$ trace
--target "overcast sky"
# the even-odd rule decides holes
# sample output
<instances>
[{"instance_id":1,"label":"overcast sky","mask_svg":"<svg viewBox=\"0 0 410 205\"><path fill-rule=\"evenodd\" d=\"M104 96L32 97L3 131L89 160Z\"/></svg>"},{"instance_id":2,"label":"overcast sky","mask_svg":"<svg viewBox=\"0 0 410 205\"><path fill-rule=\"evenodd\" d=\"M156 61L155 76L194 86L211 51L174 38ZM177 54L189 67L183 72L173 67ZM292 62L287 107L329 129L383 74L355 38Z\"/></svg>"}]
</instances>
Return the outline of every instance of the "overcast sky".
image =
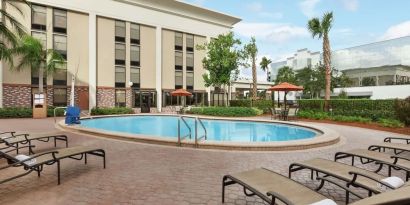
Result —
<instances>
[{"instance_id":1,"label":"overcast sky","mask_svg":"<svg viewBox=\"0 0 410 205\"><path fill-rule=\"evenodd\" d=\"M308 20L313 17L321 17L325 11L334 11L334 25L330 34L331 45L332 49L340 49L349 47L403 36L410 35L410 0L183 0L186 2L215 10L241 18L242 22L238 23L233 29L235 33L244 43L248 42L251 36L255 36L257 40L259 51L259 60L263 55L271 58L274 62L279 61L291 56L297 49L307 48L312 51L321 51L321 41L312 38L306 27ZM262 71L258 71L258 81L262 81L266 80L266 76ZM250 77L251 69L244 69L241 74L246 77Z\"/></svg>"}]
</instances>

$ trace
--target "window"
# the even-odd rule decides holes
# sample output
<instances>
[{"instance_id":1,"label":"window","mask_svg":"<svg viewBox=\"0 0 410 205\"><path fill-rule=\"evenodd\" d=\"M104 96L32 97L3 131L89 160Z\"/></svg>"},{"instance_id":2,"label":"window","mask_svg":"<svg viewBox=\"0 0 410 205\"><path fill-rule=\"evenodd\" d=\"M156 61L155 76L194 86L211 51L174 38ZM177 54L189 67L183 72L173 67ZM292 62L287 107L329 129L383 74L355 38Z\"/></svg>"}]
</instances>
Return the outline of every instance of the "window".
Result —
<instances>
[{"instance_id":1,"label":"window","mask_svg":"<svg viewBox=\"0 0 410 205\"><path fill-rule=\"evenodd\" d=\"M177 50L182 51L183 49L183 33L176 32L175 35L175 50Z\"/></svg>"},{"instance_id":2,"label":"window","mask_svg":"<svg viewBox=\"0 0 410 205\"><path fill-rule=\"evenodd\" d=\"M60 68L58 68L57 73L56 71L53 75L53 85L55 85L66 86L67 84L67 72L66 65L62 65L62 67Z\"/></svg>"},{"instance_id":3,"label":"window","mask_svg":"<svg viewBox=\"0 0 410 205\"><path fill-rule=\"evenodd\" d=\"M67 104L67 89L65 88L57 88L53 89L53 105L56 106L66 106Z\"/></svg>"},{"instance_id":4,"label":"window","mask_svg":"<svg viewBox=\"0 0 410 205\"><path fill-rule=\"evenodd\" d=\"M126 105L126 91L122 89L119 89L115 90L115 106L121 107L125 107Z\"/></svg>"},{"instance_id":5,"label":"window","mask_svg":"<svg viewBox=\"0 0 410 205\"><path fill-rule=\"evenodd\" d=\"M192 53L187 53L186 56L186 67L187 71L193 71L194 69L194 54Z\"/></svg>"},{"instance_id":6,"label":"window","mask_svg":"<svg viewBox=\"0 0 410 205\"><path fill-rule=\"evenodd\" d=\"M67 32L67 11L64 10L54 9L53 22L53 31L56 33L61 33L66 34Z\"/></svg>"},{"instance_id":7,"label":"window","mask_svg":"<svg viewBox=\"0 0 410 205\"><path fill-rule=\"evenodd\" d=\"M125 44L120 44L116 43L115 46L115 64L118 65L125 65L126 54L125 47L126 47Z\"/></svg>"},{"instance_id":8,"label":"window","mask_svg":"<svg viewBox=\"0 0 410 205\"><path fill-rule=\"evenodd\" d=\"M39 83L39 74L38 76L39 72L36 70L37 71L31 70L31 84L33 85L37 85L38 87ZM47 80L46 76L47 76L46 72L44 72L43 77L43 84L44 86L47 85Z\"/></svg>"},{"instance_id":9,"label":"window","mask_svg":"<svg viewBox=\"0 0 410 205\"><path fill-rule=\"evenodd\" d=\"M140 48L139 46L131 45L130 50L131 50L130 54L131 62L131 66L140 66Z\"/></svg>"},{"instance_id":10,"label":"window","mask_svg":"<svg viewBox=\"0 0 410 205\"><path fill-rule=\"evenodd\" d=\"M175 74L175 89L179 89L183 88L183 75L182 71L176 71Z\"/></svg>"},{"instance_id":11,"label":"window","mask_svg":"<svg viewBox=\"0 0 410 205\"><path fill-rule=\"evenodd\" d=\"M175 70L183 70L183 53L181 52L176 51L175 54Z\"/></svg>"},{"instance_id":12,"label":"window","mask_svg":"<svg viewBox=\"0 0 410 205\"><path fill-rule=\"evenodd\" d=\"M186 82L187 90L191 90L192 92L194 85L194 73L192 72L187 72L186 75Z\"/></svg>"},{"instance_id":13,"label":"window","mask_svg":"<svg viewBox=\"0 0 410 205\"><path fill-rule=\"evenodd\" d=\"M135 88L140 88L140 69L136 67L131 67L130 72L130 80L133 84L132 87Z\"/></svg>"},{"instance_id":14,"label":"window","mask_svg":"<svg viewBox=\"0 0 410 205\"><path fill-rule=\"evenodd\" d=\"M62 35L54 35L53 41L54 40L53 44L54 50L61 54L64 59L67 60L67 37Z\"/></svg>"},{"instance_id":15,"label":"window","mask_svg":"<svg viewBox=\"0 0 410 205\"><path fill-rule=\"evenodd\" d=\"M192 35L188 35L190 34L186 35L186 45L187 43L186 48L186 50L189 52L193 52L194 50L194 36Z\"/></svg>"},{"instance_id":16,"label":"window","mask_svg":"<svg viewBox=\"0 0 410 205\"><path fill-rule=\"evenodd\" d=\"M126 26L125 22L121 21L115 21L115 41L117 42L121 42L125 43L126 31Z\"/></svg>"},{"instance_id":17,"label":"window","mask_svg":"<svg viewBox=\"0 0 410 205\"><path fill-rule=\"evenodd\" d=\"M115 87L125 87L126 75L125 71L125 67L120 66L116 66L115 69Z\"/></svg>"},{"instance_id":18,"label":"window","mask_svg":"<svg viewBox=\"0 0 410 205\"><path fill-rule=\"evenodd\" d=\"M37 5L32 5L32 29L41 30L46 31L46 7Z\"/></svg>"},{"instance_id":19,"label":"window","mask_svg":"<svg viewBox=\"0 0 410 205\"><path fill-rule=\"evenodd\" d=\"M47 38L46 33L33 31L32 33L32 37L36 38L36 39L40 40L43 46L43 48L47 48Z\"/></svg>"},{"instance_id":20,"label":"window","mask_svg":"<svg viewBox=\"0 0 410 205\"><path fill-rule=\"evenodd\" d=\"M130 38L131 44L141 45L140 44L140 26L137 24L131 24L130 33L131 33Z\"/></svg>"}]
</instances>

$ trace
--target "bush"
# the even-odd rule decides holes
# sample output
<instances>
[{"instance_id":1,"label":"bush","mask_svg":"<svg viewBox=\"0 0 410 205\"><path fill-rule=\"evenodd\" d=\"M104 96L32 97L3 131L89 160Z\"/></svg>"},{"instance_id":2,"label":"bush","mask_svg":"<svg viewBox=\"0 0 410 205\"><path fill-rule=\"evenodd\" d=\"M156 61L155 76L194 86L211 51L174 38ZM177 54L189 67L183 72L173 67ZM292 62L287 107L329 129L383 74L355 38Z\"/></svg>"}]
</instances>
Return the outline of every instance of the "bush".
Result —
<instances>
[{"instance_id":1,"label":"bush","mask_svg":"<svg viewBox=\"0 0 410 205\"><path fill-rule=\"evenodd\" d=\"M258 100L254 101L248 100L231 100L230 102L230 106L233 107L252 107L250 106L255 107L261 110L265 113L269 113L270 111L269 109L273 107L273 101L271 100Z\"/></svg>"},{"instance_id":2,"label":"bush","mask_svg":"<svg viewBox=\"0 0 410 205\"><path fill-rule=\"evenodd\" d=\"M54 117L54 108L56 107L52 106L48 106L47 112L47 116L50 117ZM59 117L64 116L65 110L66 109L57 109L56 112L56 116Z\"/></svg>"},{"instance_id":3,"label":"bush","mask_svg":"<svg viewBox=\"0 0 410 205\"><path fill-rule=\"evenodd\" d=\"M0 118L31 118L32 116L32 109L30 108L21 108L15 107L17 108L0 108Z\"/></svg>"},{"instance_id":4,"label":"bush","mask_svg":"<svg viewBox=\"0 0 410 205\"><path fill-rule=\"evenodd\" d=\"M111 115L128 114L134 114L134 112L131 108L121 107L116 107L112 108L93 108L91 111L91 115Z\"/></svg>"},{"instance_id":5,"label":"bush","mask_svg":"<svg viewBox=\"0 0 410 205\"><path fill-rule=\"evenodd\" d=\"M321 120L330 119L329 114L325 112L317 112L309 110L307 111L299 111L298 114L299 117L304 118L310 119Z\"/></svg>"},{"instance_id":6,"label":"bush","mask_svg":"<svg viewBox=\"0 0 410 205\"><path fill-rule=\"evenodd\" d=\"M368 118L361 117L355 116L349 116L335 115L337 116L332 116L331 119L335 121L344 122L353 122L368 123L372 122L372 119Z\"/></svg>"},{"instance_id":7,"label":"bush","mask_svg":"<svg viewBox=\"0 0 410 205\"><path fill-rule=\"evenodd\" d=\"M407 126L410 126L410 97L408 97L404 100L395 100L394 107L396 113L396 117Z\"/></svg>"},{"instance_id":8,"label":"bush","mask_svg":"<svg viewBox=\"0 0 410 205\"><path fill-rule=\"evenodd\" d=\"M263 111L259 109L255 108L239 107L201 107L197 108L193 108L187 112L191 114L206 115L214 116L233 117L242 117L255 116L263 114Z\"/></svg>"},{"instance_id":9,"label":"bush","mask_svg":"<svg viewBox=\"0 0 410 205\"><path fill-rule=\"evenodd\" d=\"M382 126L385 127L395 128L399 128L404 127L404 124L398 120L392 119L385 119L381 118L383 119L379 119L378 123Z\"/></svg>"}]
</instances>

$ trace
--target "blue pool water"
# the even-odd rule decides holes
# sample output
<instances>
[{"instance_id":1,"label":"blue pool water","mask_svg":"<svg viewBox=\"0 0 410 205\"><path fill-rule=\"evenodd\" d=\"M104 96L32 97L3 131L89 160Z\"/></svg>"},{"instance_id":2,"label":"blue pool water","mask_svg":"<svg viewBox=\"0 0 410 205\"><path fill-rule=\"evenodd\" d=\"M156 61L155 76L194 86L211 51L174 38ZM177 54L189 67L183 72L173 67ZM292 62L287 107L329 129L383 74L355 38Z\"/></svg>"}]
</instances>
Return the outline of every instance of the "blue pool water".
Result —
<instances>
[{"instance_id":1,"label":"blue pool water","mask_svg":"<svg viewBox=\"0 0 410 205\"><path fill-rule=\"evenodd\" d=\"M318 133L313 130L301 127L280 124L259 122L219 120L210 120L202 119L203 123L207 130L208 140L215 141L255 142L282 141L297 140L311 138L315 137ZM178 133L178 118L174 116L130 116L128 117L119 117L101 118L82 120L81 123L82 127L102 130L145 135L154 137L157 136L173 138L177 139ZM192 137L194 140L195 131L194 118L185 118L192 131ZM181 122L181 136L187 135L189 132L188 128ZM198 135L202 136L204 132L198 123Z\"/></svg>"}]
</instances>

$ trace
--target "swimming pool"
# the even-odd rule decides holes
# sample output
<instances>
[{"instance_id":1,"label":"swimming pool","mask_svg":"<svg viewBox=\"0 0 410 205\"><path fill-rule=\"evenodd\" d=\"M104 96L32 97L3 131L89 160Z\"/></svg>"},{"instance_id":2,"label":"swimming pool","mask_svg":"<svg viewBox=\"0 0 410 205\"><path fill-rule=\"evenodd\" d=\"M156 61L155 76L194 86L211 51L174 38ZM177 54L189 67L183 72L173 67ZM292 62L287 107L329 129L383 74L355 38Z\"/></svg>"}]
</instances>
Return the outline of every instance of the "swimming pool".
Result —
<instances>
[{"instance_id":1,"label":"swimming pool","mask_svg":"<svg viewBox=\"0 0 410 205\"><path fill-rule=\"evenodd\" d=\"M233 142L267 142L292 141L313 138L320 133L315 130L299 126L265 122L242 121L228 120L201 119L207 131L207 141L217 141L222 142L226 141ZM142 135L152 137L161 137L178 140L178 116L128 116L126 117L115 117L86 119L81 121L81 127L113 132ZM191 130L192 139L194 139L195 131L195 118L185 118ZM189 133L189 129L181 121L181 136L185 136ZM202 136L205 132L198 124L198 136Z\"/></svg>"}]
</instances>

